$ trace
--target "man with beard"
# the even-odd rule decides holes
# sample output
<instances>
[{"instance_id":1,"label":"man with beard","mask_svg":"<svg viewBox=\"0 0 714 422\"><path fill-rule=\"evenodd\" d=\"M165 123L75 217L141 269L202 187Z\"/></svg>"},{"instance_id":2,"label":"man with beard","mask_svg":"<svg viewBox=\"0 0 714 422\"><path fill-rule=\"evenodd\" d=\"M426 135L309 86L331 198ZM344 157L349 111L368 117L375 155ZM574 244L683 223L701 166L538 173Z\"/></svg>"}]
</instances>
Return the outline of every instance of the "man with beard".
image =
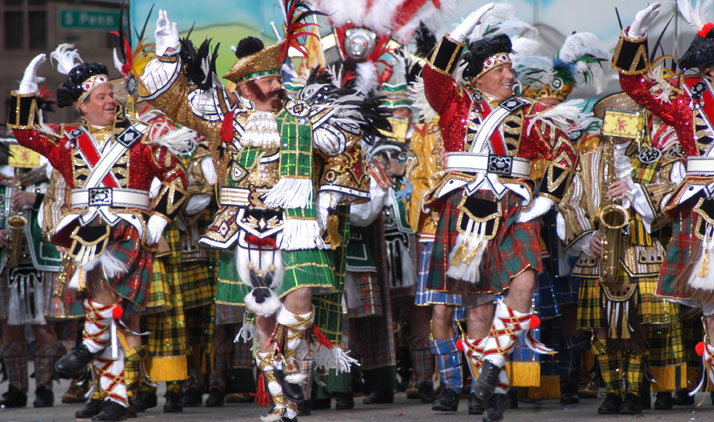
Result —
<instances>
[{"instance_id":1,"label":"man with beard","mask_svg":"<svg viewBox=\"0 0 714 422\"><path fill-rule=\"evenodd\" d=\"M169 21L166 12L161 10L156 29L157 58L148 64L141 78L143 97L176 121L197 130L211 143L212 156L201 161L207 175L214 166L217 183L219 209L199 244L218 249L221 253L216 300L218 304L245 306L254 313L258 339L257 364L275 406L267 417L272 420L295 421L298 403L304 400L302 387L305 377L300 372L297 351L312 326L315 315L311 302L312 295L334 291L335 270L329 244L322 237L338 204L367 198L366 179L353 171L360 163L353 153L363 134L374 122L369 114L377 105L350 90L335 88L325 73L313 72L304 87L288 102L283 92L280 71L288 46L295 41L294 27L289 12L284 41L266 48L258 38L248 37L240 41L236 50L238 60L224 77L237 85L233 94L220 87L213 68L206 72L201 64L215 60L199 55L188 41L182 40L180 52L176 24ZM318 365L348 370L351 359L331 344L321 347L316 343L314 358ZM306 5L300 3L293 10L308 10ZM314 166L314 160L320 160L320 166ZM315 335L324 344L324 336Z\"/></svg>"}]
</instances>

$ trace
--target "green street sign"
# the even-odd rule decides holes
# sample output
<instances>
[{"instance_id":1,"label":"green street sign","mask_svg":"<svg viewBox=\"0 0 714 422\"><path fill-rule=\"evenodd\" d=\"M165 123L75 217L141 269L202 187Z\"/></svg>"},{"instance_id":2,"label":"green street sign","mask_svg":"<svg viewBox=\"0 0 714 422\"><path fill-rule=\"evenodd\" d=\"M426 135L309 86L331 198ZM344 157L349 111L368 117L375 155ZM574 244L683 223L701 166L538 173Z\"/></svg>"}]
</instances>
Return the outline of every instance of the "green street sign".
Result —
<instances>
[{"instance_id":1,"label":"green street sign","mask_svg":"<svg viewBox=\"0 0 714 422\"><path fill-rule=\"evenodd\" d=\"M99 30L105 31L108 30L115 30L118 28L120 12L118 11L79 10L73 9L61 9L59 15L60 20L59 25L61 29L76 29Z\"/></svg>"}]
</instances>

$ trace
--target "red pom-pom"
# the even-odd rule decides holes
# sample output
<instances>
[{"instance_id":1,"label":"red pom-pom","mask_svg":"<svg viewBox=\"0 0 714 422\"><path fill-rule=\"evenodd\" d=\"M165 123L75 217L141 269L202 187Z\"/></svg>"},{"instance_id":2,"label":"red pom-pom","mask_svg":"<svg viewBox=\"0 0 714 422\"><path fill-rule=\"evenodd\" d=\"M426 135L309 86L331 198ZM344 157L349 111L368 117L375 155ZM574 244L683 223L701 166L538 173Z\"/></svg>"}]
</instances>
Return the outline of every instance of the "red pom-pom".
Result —
<instances>
[{"instance_id":1,"label":"red pom-pom","mask_svg":"<svg viewBox=\"0 0 714 422\"><path fill-rule=\"evenodd\" d=\"M457 350L464 352L464 347L463 340L464 339L460 338L456 341L456 346Z\"/></svg>"},{"instance_id":2,"label":"red pom-pom","mask_svg":"<svg viewBox=\"0 0 714 422\"><path fill-rule=\"evenodd\" d=\"M697 354L697 355L702 356L704 352L705 346L704 341L700 342L696 345L695 350Z\"/></svg>"},{"instance_id":3,"label":"red pom-pom","mask_svg":"<svg viewBox=\"0 0 714 422\"><path fill-rule=\"evenodd\" d=\"M112 315L114 319L120 319L123 315L123 308L120 306L115 306L112 311Z\"/></svg>"},{"instance_id":4,"label":"red pom-pom","mask_svg":"<svg viewBox=\"0 0 714 422\"><path fill-rule=\"evenodd\" d=\"M697 34L699 36L703 38L707 38L706 37L710 31L714 26L714 23L708 23L704 25Z\"/></svg>"},{"instance_id":5,"label":"red pom-pom","mask_svg":"<svg viewBox=\"0 0 714 422\"><path fill-rule=\"evenodd\" d=\"M541 323L541 322L540 318L536 315L531 315L530 325L529 329L535 329L539 327Z\"/></svg>"}]
</instances>

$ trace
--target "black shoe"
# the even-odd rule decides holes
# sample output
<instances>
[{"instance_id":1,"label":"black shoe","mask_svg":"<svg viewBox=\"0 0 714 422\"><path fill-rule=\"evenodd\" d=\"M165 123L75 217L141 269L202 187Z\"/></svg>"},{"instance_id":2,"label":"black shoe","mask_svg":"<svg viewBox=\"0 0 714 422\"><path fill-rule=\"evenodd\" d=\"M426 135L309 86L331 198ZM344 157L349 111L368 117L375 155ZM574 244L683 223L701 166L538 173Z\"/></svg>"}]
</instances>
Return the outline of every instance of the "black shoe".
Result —
<instances>
[{"instance_id":1,"label":"black shoe","mask_svg":"<svg viewBox=\"0 0 714 422\"><path fill-rule=\"evenodd\" d=\"M579 404L579 398L577 392L577 385L562 383L561 386L561 392L560 403L564 405Z\"/></svg>"},{"instance_id":2,"label":"black shoe","mask_svg":"<svg viewBox=\"0 0 714 422\"><path fill-rule=\"evenodd\" d=\"M139 391L136 396L134 407L137 412L145 412L147 409L152 408L157 406L157 396L155 391Z\"/></svg>"},{"instance_id":3,"label":"black shoe","mask_svg":"<svg viewBox=\"0 0 714 422\"><path fill-rule=\"evenodd\" d=\"M438 411L453 412L457 411L459 402L458 394L454 391L448 388L443 388L440 394L434 401L432 406L432 410Z\"/></svg>"},{"instance_id":4,"label":"black shoe","mask_svg":"<svg viewBox=\"0 0 714 422\"><path fill-rule=\"evenodd\" d=\"M54 367L56 374L61 378L70 378L74 375L79 373L85 369L87 365L102 353L102 351L95 353L90 352L86 346L81 342L79 345L75 347L67 354L56 361Z\"/></svg>"},{"instance_id":5,"label":"black shoe","mask_svg":"<svg viewBox=\"0 0 714 422\"><path fill-rule=\"evenodd\" d=\"M200 407L202 403L202 392L196 387L191 387L185 391L182 399L183 407Z\"/></svg>"},{"instance_id":6,"label":"black shoe","mask_svg":"<svg viewBox=\"0 0 714 422\"><path fill-rule=\"evenodd\" d=\"M283 371L275 369L273 373L276 379L282 388L282 392L287 400L299 404L305 400L304 392L301 384L292 383L287 381L285 373Z\"/></svg>"},{"instance_id":7,"label":"black shoe","mask_svg":"<svg viewBox=\"0 0 714 422\"><path fill-rule=\"evenodd\" d=\"M477 398L475 394L470 394L468 405L468 415L480 415L484 414L485 408L483 404L483 401Z\"/></svg>"},{"instance_id":8,"label":"black shoe","mask_svg":"<svg viewBox=\"0 0 714 422\"><path fill-rule=\"evenodd\" d=\"M301 403L297 404L297 416L309 416L311 415L312 407L312 400L310 399L306 399L308 400L305 400Z\"/></svg>"},{"instance_id":9,"label":"black shoe","mask_svg":"<svg viewBox=\"0 0 714 422\"><path fill-rule=\"evenodd\" d=\"M127 408L127 417L130 418L137 418L138 416L135 406L130 398L129 402L129 406Z\"/></svg>"},{"instance_id":10,"label":"black shoe","mask_svg":"<svg viewBox=\"0 0 714 422\"><path fill-rule=\"evenodd\" d=\"M331 398L327 397L328 398L316 399L312 399L311 402L311 407L310 405L311 410L327 410L331 408Z\"/></svg>"},{"instance_id":11,"label":"black shoe","mask_svg":"<svg viewBox=\"0 0 714 422\"><path fill-rule=\"evenodd\" d=\"M163 413L179 413L183 411L183 397L180 393L173 391L167 391L165 397L165 403L163 409Z\"/></svg>"},{"instance_id":12,"label":"black shoe","mask_svg":"<svg viewBox=\"0 0 714 422\"><path fill-rule=\"evenodd\" d=\"M654 407L657 410L671 410L673 407L673 403L672 394L669 392L657 392Z\"/></svg>"},{"instance_id":13,"label":"black shoe","mask_svg":"<svg viewBox=\"0 0 714 422\"><path fill-rule=\"evenodd\" d=\"M335 401L335 410L350 410L354 408L354 401L352 393L339 393L334 395Z\"/></svg>"},{"instance_id":14,"label":"black shoe","mask_svg":"<svg viewBox=\"0 0 714 422\"><path fill-rule=\"evenodd\" d=\"M212 388L209 392L209 394L205 404L207 408L208 407L223 407L225 399L225 395L223 391L217 388Z\"/></svg>"},{"instance_id":15,"label":"black shoe","mask_svg":"<svg viewBox=\"0 0 714 422\"><path fill-rule=\"evenodd\" d=\"M435 393L433 387L433 383L426 381L419 384L419 397L422 403L433 403L435 397Z\"/></svg>"},{"instance_id":16,"label":"black shoe","mask_svg":"<svg viewBox=\"0 0 714 422\"><path fill-rule=\"evenodd\" d=\"M98 414L102 410L103 400L93 398L87 402L84 407L75 412L75 417L78 419L87 419L92 417Z\"/></svg>"},{"instance_id":17,"label":"black shoe","mask_svg":"<svg viewBox=\"0 0 714 422\"><path fill-rule=\"evenodd\" d=\"M598 414L618 414L622 403L622 399L619 395L612 393L608 393L604 401L598 409Z\"/></svg>"},{"instance_id":18,"label":"black shoe","mask_svg":"<svg viewBox=\"0 0 714 422\"><path fill-rule=\"evenodd\" d=\"M487 360L483 360L479 378L478 378L474 387L474 392L479 399L486 401L490 398L494 391L501 368Z\"/></svg>"},{"instance_id":19,"label":"black shoe","mask_svg":"<svg viewBox=\"0 0 714 422\"><path fill-rule=\"evenodd\" d=\"M640 409L643 410L647 409L651 409L651 394L649 390L646 392L640 392L639 401Z\"/></svg>"},{"instance_id":20,"label":"black shoe","mask_svg":"<svg viewBox=\"0 0 714 422\"><path fill-rule=\"evenodd\" d=\"M511 409L518 409L519 405L518 404L518 392L517 388L512 388L510 389L509 389L507 394L509 399L508 408Z\"/></svg>"},{"instance_id":21,"label":"black shoe","mask_svg":"<svg viewBox=\"0 0 714 422\"><path fill-rule=\"evenodd\" d=\"M631 393L627 393L620 407L619 414L630 415L636 415L642 413L640 404L641 402L639 397Z\"/></svg>"},{"instance_id":22,"label":"black shoe","mask_svg":"<svg viewBox=\"0 0 714 422\"><path fill-rule=\"evenodd\" d=\"M25 407L27 403L27 394L12 385L10 385L7 392L3 395L3 399L0 402L0 408L14 408Z\"/></svg>"},{"instance_id":23,"label":"black shoe","mask_svg":"<svg viewBox=\"0 0 714 422\"><path fill-rule=\"evenodd\" d=\"M39 408L48 407L52 407L54 403L54 395L52 391L48 387L44 386L39 386L35 391L35 399L33 403L34 407Z\"/></svg>"},{"instance_id":24,"label":"black shoe","mask_svg":"<svg viewBox=\"0 0 714 422\"><path fill-rule=\"evenodd\" d=\"M377 391L373 391L364 399L363 404L384 404L393 403L394 399L394 394L392 390L381 390Z\"/></svg>"},{"instance_id":25,"label":"black shoe","mask_svg":"<svg viewBox=\"0 0 714 422\"><path fill-rule=\"evenodd\" d=\"M119 421L127 419L128 415L127 408L123 406L112 400L105 400L102 405L101 411L99 413L92 417L92 421Z\"/></svg>"},{"instance_id":26,"label":"black shoe","mask_svg":"<svg viewBox=\"0 0 714 422\"><path fill-rule=\"evenodd\" d=\"M500 393L496 393L491 396L488 403L488 406L483 415L483 422L498 422L503 420L503 416L505 412L509 405L510 400L507 394Z\"/></svg>"},{"instance_id":27,"label":"black shoe","mask_svg":"<svg viewBox=\"0 0 714 422\"><path fill-rule=\"evenodd\" d=\"M684 390L680 390L675 393L672 401L673 405L682 406L693 405L695 401L693 396L689 396L688 391Z\"/></svg>"}]
</instances>

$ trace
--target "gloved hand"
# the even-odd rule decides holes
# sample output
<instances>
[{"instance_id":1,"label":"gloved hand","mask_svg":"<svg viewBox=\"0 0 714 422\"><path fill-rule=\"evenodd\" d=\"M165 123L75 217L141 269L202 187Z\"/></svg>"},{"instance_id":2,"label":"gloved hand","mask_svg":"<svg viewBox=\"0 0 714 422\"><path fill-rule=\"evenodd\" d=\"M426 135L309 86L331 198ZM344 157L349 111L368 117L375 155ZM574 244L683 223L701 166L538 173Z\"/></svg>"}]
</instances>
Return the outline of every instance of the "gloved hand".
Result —
<instances>
[{"instance_id":1,"label":"gloved hand","mask_svg":"<svg viewBox=\"0 0 714 422\"><path fill-rule=\"evenodd\" d=\"M155 35L156 47L156 56L162 56L166 55L168 49L171 48L177 53L179 46L179 37L176 23L169 20L166 10L159 10L159 16L156 23ZM172 51L168 53L171 55Z\"/></svg>"},{"instance_id":2,"label":"gloved hand","mask_svg":"<svg viewBox=\"0 0 714 422\"><path fill-rule=\"evenodd\" d=\"M149 219L146 224L147 231L146 236L146 241L147 245L153 245L157 244L162 234L164 229L168 222L165 218L158 215L152 215Z\"/></svg>"},{"instance_id":3,"label":"gloved hand","mask_svg":"<svg viewBox=\"0 0 714 422\"><path fill-rule=\"evenodd\" d=\"M17 92L19 94L32 94L38 92L38 85L42 83L46 78L37 76L37 68L46 61L46 55L43 53L34 57L25 70L23 77L20 83L20 86Z\"/></svg>"},{"instance_id":4,"label":"gloved hand","mask_svg":"<svg viewBox=\"0 0 714 422\"><path fill-rule=\"evenodd\" d=\"M330 209L334 209L339 203L342 197L342 194L335 192L320 192L317 199L316 203L317 211L318 223L320 230L325 230Z\"/></svg>"},{"instance_id":5,"label":"gloved hand","mask_svg":"<svg viewBox=\"0 0 714 422\"><path fill-rule=\"evenodd\" d=\"M211 199L211 195L203 194L195 194L190 196L188 200L184 209L184 214L188 216L192 216L197 214L205 209L210 203Z\"/></svg>"},{"instance_id":6,"label":"gloved hand","mask_svg":"<svg viewBox=\"0 0 714 422\"><path fill-rule=\"evenodd\" d=\"M476 26L480 23L486 13L494 8L495 3L491 2L481 7L467 16L449 35L453 39L458 42L463 43Z\"/></svg>"},{"instance_id":7,"label":"gloved hand","mask_svg":"<svg viewBox=\"0 0 714 422\"><path fill-rule=\"evenodd\" d=\"M628 36L632 38L639 39L644 38L647 34L648 29L660 12L661 3L655 2L644 9L640 10L636 15L634 20L628 31Z\"/></svg>"},{"instance_id":8,"label":"gloved hand","mask_svg":"<svg viewBox=\"0 0 714 422\"><path fill-rule=\"evenodd\" d=\"M207 156L202 159L200 164L204 179L208 183L212 185L216 184L217 177L214 166L212 158L209 156Z\"/></svg>"},{"instance_id":9,"label":"gloved hand","mask_svg":"<svg viewBox=\"0 0 714 422\"><path fill-rule=\"evenodd\" d=\"M548 198L540 196L535 199L531 205L527 210L521 211L517 218L517 223L523 223L531 221L536 218L544 214L549 211L552 206L554 205L554 201Z\"/></svg>"}]
</instances>

